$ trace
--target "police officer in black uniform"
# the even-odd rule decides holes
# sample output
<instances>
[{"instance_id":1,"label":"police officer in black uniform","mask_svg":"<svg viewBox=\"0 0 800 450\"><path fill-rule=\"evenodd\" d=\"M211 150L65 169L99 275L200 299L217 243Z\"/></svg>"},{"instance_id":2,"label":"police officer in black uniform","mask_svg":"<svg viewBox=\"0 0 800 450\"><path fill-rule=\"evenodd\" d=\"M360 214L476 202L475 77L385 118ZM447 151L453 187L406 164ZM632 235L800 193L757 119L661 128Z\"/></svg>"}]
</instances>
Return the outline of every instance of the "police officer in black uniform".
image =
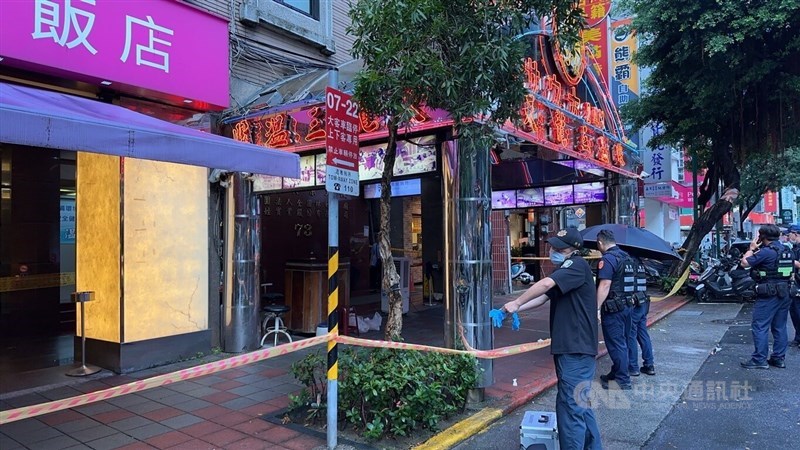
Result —
<instances>
[{"instance_id":1,"label":"police officer in black uniform","mask_svg":"<svg viewBox=\"0 0 800 450\"><path fill-rule=\"evenodd\" d=\"M636 290L637 268L632 258L617 246L613 232L609 230L600 230L597 235L597 246L603 255L598 265L597 304L600 311L602 331L608 353L612 361L612 367L608 374L600 376L603 388L607 389L609 380L616 380L621 389L625 390L632 389L629 373L629 362L628 339L632 328L631 316L633 301L632 297Z\"/></svg>"},{"instance_id":2,"label":"police officer in black uniform","mask_svg":"<svg viewBox=\"0 0 800 450\"><path fill-rule=\"evenodd\" d=\"M793 271L793 255L780 241L780 229L775 225L763 225L740 262L743 268L752 268L753 278L757 281L756 290L756 298L751 325L755 349L750 360L740 363L742 367L749 369L766 369L770 367L785 368L784 360L788 342L787 329L788 310L791 300L789 294L789 281ZM774 340L772 353L767 360L769 349L769 332L771 328Z\"/></svg>"},{"instance_id":3,"label":"police officer in black uniform","mask_svg":"<svg viewBox=\"0 0 800 450\"><path fill-rule=\"evenodd\" d=\"M642 262L637 258L633 258L635 262L637 270L636 285L636 291L633 296L633 305L631 313L631 320L632 326L628 337L629 373L630 376L638 376L641 372L651 376L655 375L654 358L652 343L647 326L647 317L649 313L650 303L650 296L646 294L647 284L647 279L646 270ZM641 346L643 363L640 370L638 363L638 350Z\"/></svg>"},{"instance_id":4,"label":"police officer in black uniform","mask_svg":"<svg viewBox=\"0 0 800 450\"><path fill-rule=\"evenodd\" d=\"M789 345L800 347L800 224L795 224L788 227L787 232L789 241L792 245L792 249L794 258L794 277L790 292L791 299L790 310L790 315L795 331L795 335L794 339L790 341Z\"/></svg>"},{"instance_id":5,"label":"police officer in black uniform","mask_svg":"<svg viewBox=\"0 0 800 450\"><path fill-rule=\"evenodd\" d=\"M547 240L551 247L550 258L556 268L551 275L537 282L515 300L504 304L503 309L511 313L538 307L550 300L550 322L551 346L558 383L557 388L556 409L559 443L561 449L602 449L599 429L590 404L590 390L596 367L598 327L595 305L596 293L591 268L578 252L583 246L583 239L577 228L569 228L558 232Z\"/></svg>"}]
</instances>

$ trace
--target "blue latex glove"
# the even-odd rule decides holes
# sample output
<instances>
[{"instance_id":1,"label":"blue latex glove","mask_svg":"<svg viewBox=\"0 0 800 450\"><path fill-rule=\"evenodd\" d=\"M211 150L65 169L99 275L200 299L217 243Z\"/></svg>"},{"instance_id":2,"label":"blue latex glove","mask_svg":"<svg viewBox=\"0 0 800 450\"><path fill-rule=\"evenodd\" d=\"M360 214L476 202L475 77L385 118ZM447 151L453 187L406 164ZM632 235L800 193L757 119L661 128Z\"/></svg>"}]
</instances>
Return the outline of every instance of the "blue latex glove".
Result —
<instances>
[{"instance_id":1,"label":"blue latex glove","mask_svg":"<svg viewBox=\"0 0 800 450\"><path fill-rule=\"evenodd\" d=\"M492 309L489 313L490 318L494 327L498 328L502 328L502 323L505 317L505 313L501 310L497 309Z\"/></svg>"},{"instance_id":2,"label":"blue latex glove","mask_svg":"<svg viewBox=\"0 0 800 450\"><path fill-rule=\"evenodd\" d=\"M497 309L492 309L489 313L490 318L494 327L498 328L502 328L502 322L505 320L506 314L504 311ZM512 330L516 331L520 329L520 320L518 315L516 312L512 314Z\"/></svg>"}]
</instances>

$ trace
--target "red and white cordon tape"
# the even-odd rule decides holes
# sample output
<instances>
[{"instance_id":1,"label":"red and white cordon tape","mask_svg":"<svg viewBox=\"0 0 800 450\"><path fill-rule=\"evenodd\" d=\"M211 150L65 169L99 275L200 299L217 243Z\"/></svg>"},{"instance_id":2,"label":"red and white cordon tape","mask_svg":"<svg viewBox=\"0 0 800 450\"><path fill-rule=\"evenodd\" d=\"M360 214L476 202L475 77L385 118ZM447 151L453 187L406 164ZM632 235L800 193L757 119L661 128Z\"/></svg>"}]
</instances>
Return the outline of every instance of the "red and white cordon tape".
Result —
<instances>
[{"instance_id":1,"label":"red and white cordon tape","mask_svg":"<svg viewBox=\"0 0 800 450\"><path fill-rule=\"evenodd\" d=\"M36 405L28 406L4 411L0 411L0 425L80 406L173 383L211 374L294 352L328 342L330 334L281 345L173 372L86 394ZM489 350L477 350L469 346L462 333L462 341L468 350L461 350L398 342L369 340L340 335L335 338L338 343L367 347L438 352L438 353L471 355L483 359L494 359L540 349L550 345L550 339Z\"/></svg>"},{"instance_id":2,"label":"red and white cordon tape","mask_svg":"<svg viewBox=\"0 0 800 450\"><path fill-rule=\"evenodd\" d=\"M0 412L0 425L20 420L96 402L110 399L116 397L202 376L268 359L277 356L283 355L320 344L328 341L328 336L320 336L249 353L150 378L90 393L55 401Z\"/></svg>"}]
</instances>

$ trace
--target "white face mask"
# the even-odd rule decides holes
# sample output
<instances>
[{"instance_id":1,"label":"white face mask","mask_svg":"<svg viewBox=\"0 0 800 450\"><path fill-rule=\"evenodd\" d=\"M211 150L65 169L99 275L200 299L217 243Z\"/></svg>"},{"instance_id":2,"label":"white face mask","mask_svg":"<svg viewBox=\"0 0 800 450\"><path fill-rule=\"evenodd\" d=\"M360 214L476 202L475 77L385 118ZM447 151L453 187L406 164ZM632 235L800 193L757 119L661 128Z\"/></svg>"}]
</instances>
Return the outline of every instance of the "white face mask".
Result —
<instances>
[{"instance_id":1,"label":"white face mask","mask_svg":"<svg viewBox=\"0 0 800 450\"><path fill-rule=\"evenodd\" d=\"M550 251L549 256L552 263L558 266L559 266L564 263L566 259L566 255L557 251L553 249L550 249Z\"/></svg>"}]
</instances>

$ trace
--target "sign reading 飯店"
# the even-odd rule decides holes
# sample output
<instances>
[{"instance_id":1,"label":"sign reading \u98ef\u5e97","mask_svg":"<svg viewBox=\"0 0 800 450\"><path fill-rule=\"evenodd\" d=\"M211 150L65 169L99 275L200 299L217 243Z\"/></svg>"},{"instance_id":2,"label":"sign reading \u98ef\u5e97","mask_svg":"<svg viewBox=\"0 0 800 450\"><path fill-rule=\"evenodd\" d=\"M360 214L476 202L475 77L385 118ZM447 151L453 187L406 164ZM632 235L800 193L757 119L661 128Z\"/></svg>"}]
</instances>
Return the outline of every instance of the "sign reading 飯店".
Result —
<instances>
[{"instance_id":1,"label":"sign reading \u98ef\u5e97","mask_svg":"<svg viewBox=\"0 0 800 450\"><path fill-rule=\"evenodd\" d=\"M326 116L325 121L326 143L326 191L333 193L355 196L359 196L359 123L358 108L356 103L352 101L351 96L328 86L326 90Z\"/></svg>"},{"instance_id":2,"label":"sign reading \u98ef\u5e97","mask_svg":"<svg viewBox=\"0 0 800 450\"><path fill-rule=\"evenodd\" d=\"M127 1L107 0L31 0L27 1L0 1L0 55L4 65L109 87L114 90L141 93L177 104L191 103L201 109L223 109L229 106L228 53L228 24L226 20L184 3L172 0Z\"/></svg>"}]
</instances>

